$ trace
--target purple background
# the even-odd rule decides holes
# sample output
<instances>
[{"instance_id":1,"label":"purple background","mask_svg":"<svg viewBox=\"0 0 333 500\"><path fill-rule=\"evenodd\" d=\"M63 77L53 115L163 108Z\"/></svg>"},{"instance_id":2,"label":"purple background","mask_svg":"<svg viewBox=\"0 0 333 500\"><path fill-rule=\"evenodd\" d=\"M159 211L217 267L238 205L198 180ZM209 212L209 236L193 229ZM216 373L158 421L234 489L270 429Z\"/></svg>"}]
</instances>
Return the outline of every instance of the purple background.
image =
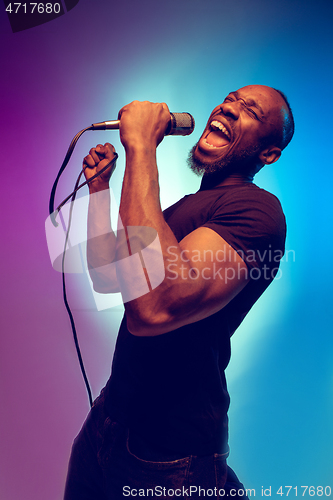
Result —
<instances>
[{"instance_id":1,"label":"purple background","mask_svg":"<svg viewBox=\"0 0 333 500\"><path fill-rule=\"evenodd\" d=\"M233 340L233 360L227 374L232 400L230 412L230 462L248 488L272 488L272 498L282 498L275 492L280 485L332 486L333 407L331 255L331 230L332 164L330 152L332 124L332 3L328 1L280 0L171 0L166 3L150 0L117 2L82 0L72 11L51 22L13 35L4 9L0 11L1 43L1 252L1 327L0 500L61 500L71 443L90 409L72 340L68 317L62 302L60 274L53 270L49 259L44 230L50 190L72 137L81 129L97 121L116 119L119 108L134 99L166 102L172 111L190 111L196 119L196 131L189 138L166 138L158 149L163 207L198 188L199 182L184 166L187 151L198 138L210 112L228 92L247 84L258 83L275 86L286 92L294 110L297 128L295 138L278 163L258 175L257 184L279 196L288 220L287 248L295 251L295 260L282 262L282 278L274 283L251 313ZM121 308L97 311L86 276L68 276L69 296L89 377L95 398L108 377ZM72 190L83 156L99 142L113 141L120 155L112 186L118 200L125 159L116 132L88 132L81 138L57 192L58 203Z\"/></svg>"}]
</instances>

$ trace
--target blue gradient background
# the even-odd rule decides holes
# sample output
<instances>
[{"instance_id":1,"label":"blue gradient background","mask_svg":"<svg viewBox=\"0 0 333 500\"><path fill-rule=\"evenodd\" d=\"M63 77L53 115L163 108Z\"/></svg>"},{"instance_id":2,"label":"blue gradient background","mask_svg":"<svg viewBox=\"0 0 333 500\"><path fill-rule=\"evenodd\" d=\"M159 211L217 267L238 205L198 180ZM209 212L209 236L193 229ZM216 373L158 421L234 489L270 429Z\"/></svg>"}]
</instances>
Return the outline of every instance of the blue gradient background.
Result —
<instances>
[{"instance_id":1,"label":"blue gradient background","mask_svg":"<svg viewBox=\"0 0 333 500\"><path fill-rule=\"evenodd\" d=\"M230 412L230 462L247 488L255 488L257 498L263 488L272 487L272 498L282 498L275 493L279 486L333 486L333 370L331 286L332 168L331 158L332 104L333 3L325 0L171 0L166 3L150 0L117 2L81 0L74 9L57 20L13 35L3 6L1 12L1 206L1 328L0 499L5 500L61 500L71 443L88 411L88 403L73 344L69 322L61 298L61 276L51 268L44 233L50 188L74 133L94 122L116 118L119 109L131 99L165 101L173 111L190 111L196 118L196 130L189 138L165 138L158 151L163 208L199 187L199 181L184 165L187 152L200 135L210 112L230 90L257 83L278 87L288 95L295 114L296 135L278 163L260 172L256 183L280 197L288 222L287 249L295 251L295 259L283 259L281 280L275 281L247 318L233 339L233 358L227 373L232 401ZM85 363L95 397L108 377L121 308L97 312L86 276L69 276L68 286ZM58 190L58 202L71 191L83 157L98 142L112 141L120 155L112 186L118 200L125 160L117 132L88 132L81 138Z\"/></svg>"}]
</instances>

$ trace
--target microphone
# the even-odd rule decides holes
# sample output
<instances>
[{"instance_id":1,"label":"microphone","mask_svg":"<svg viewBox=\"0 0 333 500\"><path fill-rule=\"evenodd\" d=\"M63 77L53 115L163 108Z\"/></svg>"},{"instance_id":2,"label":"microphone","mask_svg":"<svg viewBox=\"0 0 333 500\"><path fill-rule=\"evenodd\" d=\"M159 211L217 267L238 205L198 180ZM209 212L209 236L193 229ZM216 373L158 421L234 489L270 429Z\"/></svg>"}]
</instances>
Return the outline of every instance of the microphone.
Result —
<instances>
[{"instance_id":1,"label":"microphone","mask_svg":"<svg viewBox=\"0 0 333 500\"><path fill-rule=\"evenodd\" d=\"M193 132L195 125L194 119L191 114L185 112L180 113L170 113L170 119L169 124L165 132L165 135L180 135L184 136L189 135ZM119 129L120 120L112 120L108 121L102 122L92 124L90 130L112 130Z\"/></svg>"}]
</instances>

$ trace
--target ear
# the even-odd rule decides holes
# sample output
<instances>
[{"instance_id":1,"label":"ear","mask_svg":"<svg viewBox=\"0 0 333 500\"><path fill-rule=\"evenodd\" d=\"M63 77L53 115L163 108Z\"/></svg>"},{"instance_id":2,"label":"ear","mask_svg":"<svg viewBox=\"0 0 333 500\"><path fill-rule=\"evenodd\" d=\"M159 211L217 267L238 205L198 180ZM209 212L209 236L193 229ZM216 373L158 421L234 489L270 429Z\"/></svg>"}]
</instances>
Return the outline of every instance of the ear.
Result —
<instances>
[{"instance_id":1,"label":"ear","mask_svg":"<svg viewBox=\"0 0 333 500\"><path fill-rule=\"evenodd\" d=\"M280 158L281 154L281 149L275 146L274 146L267 148L260 153L259 157L263 164L271 164L275 162Z\"/></svg>"}]
</instances>

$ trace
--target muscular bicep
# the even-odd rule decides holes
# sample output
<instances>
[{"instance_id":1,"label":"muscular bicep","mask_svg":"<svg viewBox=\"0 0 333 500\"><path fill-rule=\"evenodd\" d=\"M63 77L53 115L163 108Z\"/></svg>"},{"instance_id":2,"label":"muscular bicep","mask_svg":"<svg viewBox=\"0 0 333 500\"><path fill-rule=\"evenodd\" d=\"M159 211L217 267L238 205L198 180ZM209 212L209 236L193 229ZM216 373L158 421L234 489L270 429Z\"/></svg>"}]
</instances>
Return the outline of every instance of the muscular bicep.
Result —
<instances>
[{"instance_id":1,"label":"muscular bicep","mask_svg":"<svg viewBox=\"0 0 333 500\"><path fill-rule=\"evenodd\" d=\"M247 267L240 255L217 233L213 229L202 227L197 229L188 235L179 243L182 250L182 259L188 259L190 266L190 270L186 279L193 281L193 299L199 301L193 311L196 318L201 319L215 313L226 305L244 288L248 281L248 273Z\"/></svg>"},{"instance_id":2,"label":"muscular bicep","mask_svg":"<svg viewBox=\"0 0 333 500\"><path fill-rule=\"evenodd\" d=\"M165 258L165 278L161 285L136 301L128 304L128 328L134 335L143 336L154 336L169 332L188 324L201 320L217 312L227 305L246 285L248 281L247 267L242 259L234 249L218 234L210 228L201 227L189 234L177 245L168 247Z\"/></svg>"}]
</instances>

